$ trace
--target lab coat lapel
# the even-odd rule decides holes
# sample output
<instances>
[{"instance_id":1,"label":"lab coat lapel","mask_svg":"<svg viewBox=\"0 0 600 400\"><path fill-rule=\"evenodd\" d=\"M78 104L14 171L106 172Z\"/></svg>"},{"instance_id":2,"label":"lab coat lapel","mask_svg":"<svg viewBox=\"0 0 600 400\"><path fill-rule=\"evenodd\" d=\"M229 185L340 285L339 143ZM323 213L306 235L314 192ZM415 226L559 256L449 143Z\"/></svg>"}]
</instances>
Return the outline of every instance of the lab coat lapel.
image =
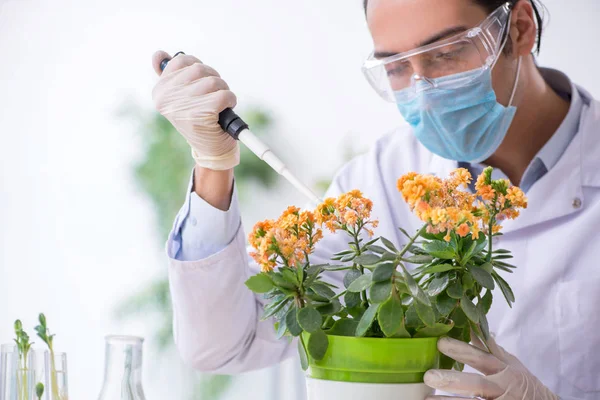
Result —
<instances>
[{"instance_id":1,"label":"lab coat lapel","mask_svg":"<svg viewBox=\"0 0 600 400\"><path fill-rule=\"evenodd\" d=\"M528 209L524 210L518 219L503 221L503 232L507 233L579 212L586 206L585 201L583 187L588 186L596 187L600 186L600 130L598 126L600 122L600 112L599 103L591 99L587 93L583 93L584 99L588 105L584 106L578 132L557 164L549 172L533 185L527 194L529 202Z\"/></svg>"}]
</instances>

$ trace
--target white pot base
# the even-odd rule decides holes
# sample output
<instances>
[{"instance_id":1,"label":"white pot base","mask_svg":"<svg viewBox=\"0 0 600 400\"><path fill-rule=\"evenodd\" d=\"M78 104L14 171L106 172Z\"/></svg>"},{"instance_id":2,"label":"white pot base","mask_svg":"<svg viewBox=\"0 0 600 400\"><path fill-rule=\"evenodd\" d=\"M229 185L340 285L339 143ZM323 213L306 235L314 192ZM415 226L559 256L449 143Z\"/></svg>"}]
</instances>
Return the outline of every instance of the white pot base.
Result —
<instances>
[{"instance_id":1,"label":"white pot base","mask_svg":"<svg viewBox=\"0 0 600 400\"><path fill-rule=\"evenodd\" d=\"M306 377L308 400L335 400L339 399L366 400L424 400L428 395L433 394L434 390L422 383L414 384L382 384L343 382L315 379Z\"/></svg>"}]
</instances>

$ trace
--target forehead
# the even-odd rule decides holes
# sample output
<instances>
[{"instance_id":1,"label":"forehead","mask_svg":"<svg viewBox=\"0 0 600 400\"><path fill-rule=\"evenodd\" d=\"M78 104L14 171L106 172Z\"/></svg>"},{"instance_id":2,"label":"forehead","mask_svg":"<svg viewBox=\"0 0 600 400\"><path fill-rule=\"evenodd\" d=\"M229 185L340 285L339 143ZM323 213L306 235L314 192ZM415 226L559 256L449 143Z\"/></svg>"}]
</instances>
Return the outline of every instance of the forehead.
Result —
<instances>
[{"instance_id":1,"label":"forehead","mask_svg":"<svg viewBox=\"0 0 600 400\"><path fill-rule=\"evenodd\" d=\"M398 53L410 50L420 46L424 42L442 32L452 28L460 27L471 28L476 26L488 16L487 11L472 0L369 0L367 11L367 21L373 40L376 52Z\"/></svg>"}]
</instances>

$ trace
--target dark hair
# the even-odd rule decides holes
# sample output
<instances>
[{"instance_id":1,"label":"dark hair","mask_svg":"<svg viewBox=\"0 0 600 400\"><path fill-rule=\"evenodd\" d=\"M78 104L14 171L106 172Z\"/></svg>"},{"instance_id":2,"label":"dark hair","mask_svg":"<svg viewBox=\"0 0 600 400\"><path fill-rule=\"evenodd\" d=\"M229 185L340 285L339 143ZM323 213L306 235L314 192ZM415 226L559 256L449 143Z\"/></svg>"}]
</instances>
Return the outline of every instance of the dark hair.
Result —
<instances>
[{"instance_id":1,"label":"dark hair","mask_svg":"<svg viewBox=\"0 0 600 400\"><path fill-rule=\"evenodd\" d=\"M530 0L535 14L537 25L537 40L536 53L539 54L541 46L541 41L543 29L543 16L541 12L543 5L537 0ZM513 7L519 0L471 0L473 1L486 9L490 13L508 1ZM364 7L366 12L368 0L363 0Z\"/></svg>"}]
</instances>

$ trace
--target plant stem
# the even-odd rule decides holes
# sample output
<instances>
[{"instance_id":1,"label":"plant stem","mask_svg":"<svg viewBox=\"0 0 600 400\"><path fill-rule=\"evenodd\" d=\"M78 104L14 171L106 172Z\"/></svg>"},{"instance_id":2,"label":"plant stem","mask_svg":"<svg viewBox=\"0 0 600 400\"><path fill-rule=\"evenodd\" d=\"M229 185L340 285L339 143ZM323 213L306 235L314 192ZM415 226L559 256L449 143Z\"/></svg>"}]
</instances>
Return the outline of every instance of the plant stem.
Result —
<instances>
[{"instance_id":1,"label":"plant stem","mask_svg":"<svg viewBox=\"0 0 600 400\"><path fill-rule=\"evenodd\" d=\"M356 248L356 256L360 256L362 253L360 248L360 244L358 238L358 233L360 232L360 228L355 231L352 234ZM362 301L364 305L368 305L368 301L367 294L366 290L361 292ZM359 265L359 269L361 273L361 275L364 274L364 267L361 265Z\"/></svg>"},{"instance_id":2,"label":"plant stem","mask_svg":"<svg viewBox=\"0 0 600 400\"><path fill-rule=\"evenodd\" d=\"M334 300L343 296L349 291L345 290L341 292L336 295L329 300Z\"/></svg>"},{"instance_id":3,"label":"plant stem","mask_svg":"<svg viewBox=\"0 0 600 400\"><path fill-rule=\"evenodd\" d=\"M415 242L419 236L420 236L426 231L428 224L425 224L417 233L416 235L412 237L410 241L405 245L398 255L398 259L401 259L402 257L410 248Z\"/></svg>"},{"instance_id":4,"label":"plant stem","mask_svg":"<svg viewBox=\"0 0 600 400\"><path fill-rule=\"evenodd\" d=\"M58 387L58 383L56 367L55 358L54 354L53 347L50 343L49 345L51 366L51 386L52 394L53 398L50 400L61 400Z\"/></svg>"},{"instance_id":5,"label":"plant stem","mask_svg":"<svg viewBox=\"0 0 600 400\"><path fill-rule=\"evenodd\" d=\"M490 218L488 237L488 247L487 262L491 262L492 252L492 246L493 232L493 228L495 217L495 215Z\"/></svg>"}]
</instances>

